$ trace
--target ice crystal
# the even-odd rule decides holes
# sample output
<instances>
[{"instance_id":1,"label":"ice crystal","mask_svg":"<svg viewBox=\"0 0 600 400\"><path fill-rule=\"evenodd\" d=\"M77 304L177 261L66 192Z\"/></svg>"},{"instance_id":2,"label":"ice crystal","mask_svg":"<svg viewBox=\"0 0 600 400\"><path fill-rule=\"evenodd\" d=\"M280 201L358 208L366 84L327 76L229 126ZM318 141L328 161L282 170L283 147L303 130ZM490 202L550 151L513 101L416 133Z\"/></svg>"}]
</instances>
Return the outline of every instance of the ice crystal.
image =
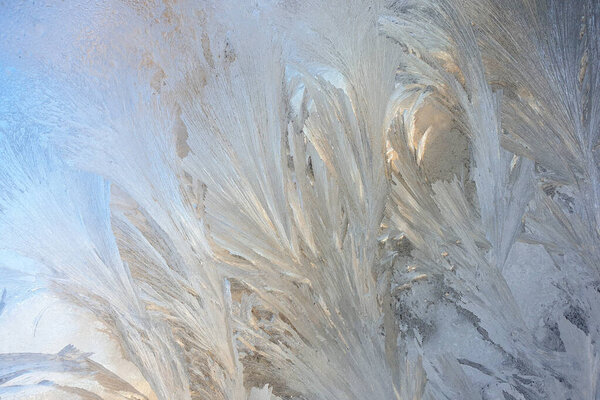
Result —
<instances>
[{"instance_id":1,"label":"ice crystal","mask_svg":"<svg viewBox=\"0 0 600 400\"><path fill-rule=\"evenodd\" d=\"M600 166L600 3L594 0L460 0L154 1L103 0L78 2L14 1L0 4L0 398L276 400L600 399Z\"/></svg>"}]
</instances>

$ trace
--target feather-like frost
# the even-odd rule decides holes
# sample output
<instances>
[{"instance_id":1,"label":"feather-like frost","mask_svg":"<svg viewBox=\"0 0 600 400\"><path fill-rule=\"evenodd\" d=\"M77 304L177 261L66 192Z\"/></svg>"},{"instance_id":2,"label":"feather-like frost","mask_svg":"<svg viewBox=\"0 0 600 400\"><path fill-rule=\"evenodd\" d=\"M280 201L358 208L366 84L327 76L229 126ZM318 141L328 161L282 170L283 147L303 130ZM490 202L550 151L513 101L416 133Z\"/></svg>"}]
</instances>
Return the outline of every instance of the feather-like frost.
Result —
<instances>
[{"instance_id":1,"label":"feather-like frost","mask_svg":"<svg viewBox=\"0 0 600 400\"><path fill-rule=\"evenodd\" d=\"M598 398L598 292L599 232L598 107L599 6L595 1L511 0L498 2L465 0L373 2L332 0L299 2L95 2L80 8L52 4L46 12L27 4L8 7L3 62L7 78L2 87L0 130L0 248L39 262L46 288L77 307L92 311L127 360L134 362L153 392L143 393L78 352L68 385L47 378L33 384L15 385L10 371L25 366L40 376L65 367L64 354L2 354L0 390L6 393L59 391L81 398L96 398L116 391L125 398L192 399L489 399ZM3 278L0 287L25 291L19 280ZM49 28L43 17L71 22L63 29ZM25 272L14 257L5 270ZM45 367L29 367L32 358L47 360ZM0 311L13 305L4 290ZM104 375L90 391L88 375L98 378ZM18 30L30 24L36 28L21 35Z\"/></svg>"}]
</instances>

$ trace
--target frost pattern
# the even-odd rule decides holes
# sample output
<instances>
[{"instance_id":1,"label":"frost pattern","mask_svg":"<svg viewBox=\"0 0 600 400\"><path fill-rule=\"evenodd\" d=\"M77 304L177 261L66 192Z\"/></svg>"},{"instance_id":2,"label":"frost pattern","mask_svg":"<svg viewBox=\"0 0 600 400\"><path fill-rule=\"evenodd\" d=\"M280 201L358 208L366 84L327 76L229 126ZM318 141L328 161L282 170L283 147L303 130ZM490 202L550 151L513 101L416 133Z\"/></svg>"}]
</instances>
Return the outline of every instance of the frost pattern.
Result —
<instances>
[{"instance_id":1,"label":"frost pattern","mask_svg":"<svg viewBox=\"0 0 600 400\"><path fill-rule=\"evenodd\" d=\"M110 353L109 347L77 350L70 342L41 351L17 351L18 342L0 341L0 396L8 398L273 400L278 399L600 399L600 284L599 55L600 3L593 0L448 0L206 1L105 1L2 4L0 40L0 324L21 324L19 304L48 292L63 300L64 314L93 313L100 330L118 349L112 364L103 366L92 352ZM140 373L144 382L126 382L123 372Z\"/></svg>"}]
</instances>

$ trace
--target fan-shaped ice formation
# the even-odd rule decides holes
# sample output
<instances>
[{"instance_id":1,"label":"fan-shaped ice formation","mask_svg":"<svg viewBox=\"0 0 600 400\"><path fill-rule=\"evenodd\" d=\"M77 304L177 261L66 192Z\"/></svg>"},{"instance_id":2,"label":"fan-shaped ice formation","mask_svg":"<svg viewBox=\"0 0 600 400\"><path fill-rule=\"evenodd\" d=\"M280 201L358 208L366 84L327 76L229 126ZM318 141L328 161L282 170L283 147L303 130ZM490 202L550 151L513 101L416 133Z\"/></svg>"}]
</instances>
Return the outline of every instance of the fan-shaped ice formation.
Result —
<instances>
[{"instance_id":1,"label":"fan-shaped ice formation","mask_svg":"<svg viewBox=\"0 0 600 400\"><path fill-rule=\"evenodd\" d=\"M600 399L600 192L598 151L600 144L600 2L593 0L338 0L276 1L103 0L77 2L13 1L0 4L0 398L268 400L273 399L520 399Z\"/></svg>"}]
</instances>

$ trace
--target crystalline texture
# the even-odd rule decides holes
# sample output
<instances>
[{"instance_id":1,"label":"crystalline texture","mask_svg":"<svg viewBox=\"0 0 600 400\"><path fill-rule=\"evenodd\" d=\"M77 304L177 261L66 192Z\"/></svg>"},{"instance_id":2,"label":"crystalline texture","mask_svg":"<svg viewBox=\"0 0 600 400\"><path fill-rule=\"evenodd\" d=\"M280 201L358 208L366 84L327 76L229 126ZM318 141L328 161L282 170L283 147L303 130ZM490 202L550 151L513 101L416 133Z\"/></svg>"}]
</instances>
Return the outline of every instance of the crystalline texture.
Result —
<instances>
[{"instance_id":1,"label":"crystalline texture","mask_svg":"<svg viewBox=\"0 0 600 400\"><path fill-rule=\"evenodd\" d=\"M600 399L600 308L599 55L600 3L593 0L448 0L206 1L170 1L12 2L0 6L0 398L279 400L283 399Z\"/></svg>"}]
</instances>

